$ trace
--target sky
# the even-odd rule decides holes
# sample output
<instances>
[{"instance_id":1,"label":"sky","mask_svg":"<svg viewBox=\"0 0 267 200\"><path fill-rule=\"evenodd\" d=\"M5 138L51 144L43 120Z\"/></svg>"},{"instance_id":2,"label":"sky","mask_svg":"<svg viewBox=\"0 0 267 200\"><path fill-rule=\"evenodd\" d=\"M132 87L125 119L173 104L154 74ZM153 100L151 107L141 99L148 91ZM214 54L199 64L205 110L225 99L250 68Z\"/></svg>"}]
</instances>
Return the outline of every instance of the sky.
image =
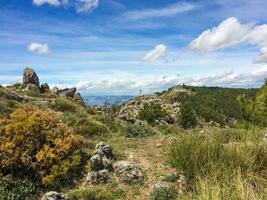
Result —
<instances>
[{"instance_id":1,"label":"sky","mask_svg":"<svg viewBox=\"0 0 267 200\"><path fill-rule=\"evenodd\" d=\"M151 93L164 90L179 84L202 86L245 87L260 87L267 76L267 0L261 0L144 0L0 0L0 84L4 85L11 84L21 81L23 69L27 66L32 67L38 74L41 83L47 82L50 86L67 87L76 87L82 94L95 95L137 95L141 89L144 93Z\"/></svg>"}]
</instances>

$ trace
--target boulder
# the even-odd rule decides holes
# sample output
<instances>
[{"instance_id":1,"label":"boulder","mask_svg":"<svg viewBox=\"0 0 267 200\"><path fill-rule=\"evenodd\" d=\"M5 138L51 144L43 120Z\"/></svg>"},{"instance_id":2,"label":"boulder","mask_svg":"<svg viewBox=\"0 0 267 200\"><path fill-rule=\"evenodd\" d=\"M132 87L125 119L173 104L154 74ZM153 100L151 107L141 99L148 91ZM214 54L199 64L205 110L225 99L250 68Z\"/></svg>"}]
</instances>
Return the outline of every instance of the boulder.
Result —
<instances>
[{"instance_id":1,"label":"boulder","mask_svg":"<svg viewBox=\"0 0 267 200\"><path fill-rule=\"evenodd\" d=\"M52 88L52 92L56 93L57 95L59 92L58 86L57 88L56 86Z\"/></svg>"},{"instance_id":2,"label":"boulder","mask_svg":"<svg viewBox=\"0 0 267 200\"><path fill-rule=\"evenodd\" d=\"M137 183L142 181L143 179L143 175L139 168L133 164L126 161L119 161L115 163L114 166L115 175L118 177L121 182L132 183Z\"/></svg>"},{"instance_id":3,"label":"boulder","mask_svg":"<svg viewBox=\"0 0 267 200\"><path fill-rule=\"evenodd\" d=\"M111 160L110 160L105 156L103 156L102 159L102 164L104 169L108 170L112 170L112 164Z\"/></svg>"},{"instance_id":4,"label":"boulder","mask_svg":"<svg viewBox=\"0 0 267 200\"><path fill-rule=\"evenodd\" d=\"M35 71L32 69L28 67L24 69L23 76L22 87L25 88L26 88L28 84L32 84L39 88L39 79Z\"/></svg>"},{"instance_id":5,"label":"boulder","mask_svg":"<svg viewBox=\"0 0 267 200\"><path fill-rule=\"evenodd\" d=\"M46 92L50 90L49 85L46 83L45 83L41 85L40 89L42 93Z\"/></svg>"},{"instance_id":6,"label":"boulder","mask_svg":"<svg viewBox=\"0 0 267 200\"><path fill-rule=\"evenodd\" d=\"M75 93L74 97L74 101L80 105L82 106L86 106L86 105L80 93Z\"/></svg>"},{"instance_id":7,"label":"boulder","mask_svg":"<svg viewBox=\"0 0 267 200\"><path fill-rule=\"evenodd\" d=\"M66 88L58 91L58 94L63 97L67 98L68 97L74 98L74 96L76 92L76 88L74 87L72 88Z\"/></svg>"},{"instance_id":8,"label":"boulder","mask_svg":"<svg viewBox=\"0 0 267 200\"><path fill-rule=\"evenodd\" d=\"M93 155L90 159L90 162L92 171L96 171L103 170L104 168L104 167L102 163L102 156L98 154Z\"/></svg>"},{"instance_id":9,"label":"boulder","mask_svg":"<svg viewBox=\"0 0 267 200\"><path fill-rule=\"evenodd\" d=\"M48 192L43 196L41 200L66 200L68 199L67 196L64 195L60 193L53 191L49 191L51 192Z\"/></svg>"},{"instance_id":10,"label":"boulder","mask_svg":"<svg viewBox=\"0 0 267 200\"><path fill-rule=\"evenodd\" d=\"M94 154L100 154L104 155L108 158L112 158L113 156L112 150L111 146L103 142L101 142L97 144L95 148Z\"/></svg>"},{"instance_id":11,"label":"boulder","mask_svg":"<svg viewBox=\"0 0 267 200\"><path fill-rule=\"evenodd\" d=\"M97 172L90 172L88 173L86 178L86 182L94 185L97 184L102 184L107 183L107 182L109 179L108 174L108 170L107 170L103 169L105 170L101 170Z\"/></svg>"},{"instance_id":12,"label":"boulder","mask_svg":"<svg viewBox=\"0 0 267 200\"><path fill-rule=\"evenodd\" d=\"M40 93L40 89L39 86L36 85L31 83L28 83L25 88L25 90L34 92L39 93Z\"/></svg>"}]
</instances>

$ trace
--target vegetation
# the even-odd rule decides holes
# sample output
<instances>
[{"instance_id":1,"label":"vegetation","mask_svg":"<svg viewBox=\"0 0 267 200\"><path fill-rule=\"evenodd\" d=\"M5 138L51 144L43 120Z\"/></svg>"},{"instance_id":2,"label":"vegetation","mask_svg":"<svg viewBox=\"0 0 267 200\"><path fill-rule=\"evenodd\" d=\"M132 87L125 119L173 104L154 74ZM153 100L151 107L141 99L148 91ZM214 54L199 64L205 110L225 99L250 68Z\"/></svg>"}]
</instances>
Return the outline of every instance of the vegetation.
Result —
<instances>
[{"instance_id":1,"label":"vegetation","mask_svg":"<svg viewBox=\"0 0 267 200\"><path fill-rule=\"evenodd\" d=\"M242 95L238 97L238 101L241 106L243 112L242 113L245 120L250 121L258 125L265 127L267 126L267 81L266 79L265 83L257 94L255 100L245 95Z\"/></svg>"},{"instance_id":2,"label":"vegetation","mask_svg":"<svg viewBox=\"0 0 267 200\"><path fill-rule=\"evenodd\" d=\"M160 104L152 102L153 103L145 104L144 107L140 110L138 118L141 120L147 121L147 122L152 124L155 123L156 120L165 117L167 115L166 111L162 108Z\"/></svg>"},{"instance_id":3,"label":"vegetation","mask_svg":"<svg viewBox=\"0 0 267 200\"><path fill-rule=\"evenodd\" d=\"M232 125L233 119L244 120L242 113L242 109L237 101L237 97L243 94L252 99L254 99L259 89L233 89L229 88L209 87L202 87L182 86L187 89L193 92L190 94L185 92L179 93L171 98L171 102L181 102L182 104L186 104L190 105L192 109L196 112L197 116L204 118L206 122L214 121L222 125Z\"/></svg>"},{"instance_id":4,"label":"vegetation","mask_svg":"<svg viewBox=\"0 0 267 200\"><path fill-rule=\"evenodd\" d=\"M189 104L183 104L181 107L181 111L180 109L181 115L181 126L186 129L189 128L194 128L196 127L198 123L197 121L197 117L195 112Z\"/></svg>"},{"instance_id":5,"label":"vegetation","mask_svg":"<svg viewBox=\"0 0 267 200\"><path fill-rule=\"evenodd\" d=\"M181 134L177 137L177 141L172 146L169 155L169 162L180 172L184 174L188 182L188 189L193 192L188 195L193 199L248 199L263 199L264 191L264 187L266 187L267 153L266 143L262 142L262 133L258 130L219 130L211 133L204 133L188 132L185 134ZM257 185L257 190L253 189L253 185Z\"/></svg>"},{"instance_id":6,"label":"vegetation","mask_svg":"<svg viewBox=\"0 0 267 200\"><path fill-rule=\"evenodd\" d=\"M37 108L30 107L26 107L17 110L8 117L0 117L0 172L4 178L7 175L15 179L19 178L32 180L35 184L39 184L56 187L62 184L70 183L73 177L77 176L79 174L82 163L82 152L81 148L82 144L82 138L78 136L73 135L70 129L61 122L59 118L55 116L55 114L43 111Z\"/></svg>"}]
</instances>

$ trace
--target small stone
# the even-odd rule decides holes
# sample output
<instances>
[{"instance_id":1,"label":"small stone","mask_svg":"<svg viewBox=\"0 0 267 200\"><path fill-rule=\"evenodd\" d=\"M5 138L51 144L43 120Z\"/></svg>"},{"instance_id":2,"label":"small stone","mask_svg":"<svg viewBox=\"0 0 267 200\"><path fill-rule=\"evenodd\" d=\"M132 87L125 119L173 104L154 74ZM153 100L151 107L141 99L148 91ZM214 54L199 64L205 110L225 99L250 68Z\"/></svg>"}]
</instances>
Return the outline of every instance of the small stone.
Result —
<instances>
[{"instance_id":1,"label":"small stone","mask_svg":"<svg viewBox=\"0 0 267 200\"><path fill-rule=\"evenodd\" d=\"M48 192L43 196L41 200L66 200L68 199L67 196L64 195L60 193L53 191L49 191L51 192Z\"/></svg>"},{"instance_id":2,"label":"small stone","mask_svg":"<svg viewBox=\"0 0 267 200\"><path fill-rule=\"evenodd\" d=\"M103 142L101 142L96 145L94 154L102 154L106 156L108 158L112 158L113 156L112 150L111 146Z\"/></svg>"},{"instance_id":3,"label":"small stone","mask_svg":"<svg viewBox=\"0 0 267 200\"><path fill-rule=\"evenodd\" d=\"M108 170L104 170L106 169L102 170L101 170L97 172L90 172L88 173L86 178L86 182L88 182L92 184L102 184L107 183L107 182L109 179L108 174Z\"/></svg>"},{"instance_id":4,"label":"small stone","mask_svg":"<svg viewBox=\"0 0 267 200\"><path fill-rule=\"evenodd\" d=\"M114 164L115 175L118 177L121 182L132 183L137 183L142 181L143 179L143 175L139 168L136 166L126 161L118 161L118 162Z\"/></svg>"}]
</instances>

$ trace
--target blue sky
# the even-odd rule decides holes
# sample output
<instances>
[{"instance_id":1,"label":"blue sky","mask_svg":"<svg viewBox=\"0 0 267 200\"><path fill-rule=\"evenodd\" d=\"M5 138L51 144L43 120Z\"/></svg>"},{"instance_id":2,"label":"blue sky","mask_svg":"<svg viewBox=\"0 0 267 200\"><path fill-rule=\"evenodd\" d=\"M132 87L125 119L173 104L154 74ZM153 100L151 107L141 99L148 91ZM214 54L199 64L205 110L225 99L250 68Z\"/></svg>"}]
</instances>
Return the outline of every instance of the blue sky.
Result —
<instances>
[{"instance_id":1,"label":"blue sky","mask_svg":"<svg viewBox=\"0 0 267 200\"><path fill-rule=\"evenodd\" d=\"M147 93L166 89L177 84L204 85L234 87L259 87L267 76L267 6L266 0L216 0L193 0L189 1L169 0L42 0L0 0L0 84L10 84L21 80L22 71L25 66L31 66L37 71L41 82L48 82L51 86L68 87L75 86L84 94L138 94L140 89Z\"/></svg>"}]
</instances>

